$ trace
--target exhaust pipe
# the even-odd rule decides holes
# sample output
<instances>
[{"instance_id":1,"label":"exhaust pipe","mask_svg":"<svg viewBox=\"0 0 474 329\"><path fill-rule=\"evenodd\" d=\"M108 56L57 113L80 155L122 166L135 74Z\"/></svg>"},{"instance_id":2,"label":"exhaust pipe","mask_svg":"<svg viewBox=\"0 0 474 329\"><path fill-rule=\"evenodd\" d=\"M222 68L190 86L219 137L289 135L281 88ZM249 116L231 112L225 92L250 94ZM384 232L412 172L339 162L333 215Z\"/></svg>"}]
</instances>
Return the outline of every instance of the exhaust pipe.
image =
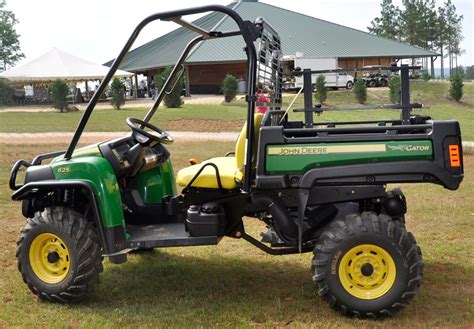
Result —
<instances>
[{"instance_id":1,"label":"exhaust pipe","mask_svg":"<svg viewBox=\"0 0 474 329\"><path fill-rule=\"evenodd\" d=\"M282 200L280 199L276 193L259 193L251 195L252 202L256 207L264 209L270 213L272 217L274 225L273 225L275 230L283 241L290 243L296 243L298 236L298 228L295 222L292 220L290 215Z\"/></svg>"}]
</instances>

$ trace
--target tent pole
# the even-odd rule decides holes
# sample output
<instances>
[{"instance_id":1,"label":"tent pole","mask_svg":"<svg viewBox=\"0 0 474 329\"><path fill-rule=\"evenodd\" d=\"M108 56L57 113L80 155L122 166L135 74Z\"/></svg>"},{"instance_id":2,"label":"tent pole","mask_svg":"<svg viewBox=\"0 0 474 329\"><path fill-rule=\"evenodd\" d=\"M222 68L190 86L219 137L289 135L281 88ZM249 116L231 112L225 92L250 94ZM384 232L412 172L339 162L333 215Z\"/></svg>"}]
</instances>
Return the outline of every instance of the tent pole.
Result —
<instances>
[{"instance_id":1,"label":"tent pole","mask_svg":"<svg viewBox=\"0 0 474 329\"><path fill-rule=\"evenodd\" d=\"M88 80L86 80L85 83L86 99L89 100L89 91L88 84Z\"/></svg>"}]
</instances>

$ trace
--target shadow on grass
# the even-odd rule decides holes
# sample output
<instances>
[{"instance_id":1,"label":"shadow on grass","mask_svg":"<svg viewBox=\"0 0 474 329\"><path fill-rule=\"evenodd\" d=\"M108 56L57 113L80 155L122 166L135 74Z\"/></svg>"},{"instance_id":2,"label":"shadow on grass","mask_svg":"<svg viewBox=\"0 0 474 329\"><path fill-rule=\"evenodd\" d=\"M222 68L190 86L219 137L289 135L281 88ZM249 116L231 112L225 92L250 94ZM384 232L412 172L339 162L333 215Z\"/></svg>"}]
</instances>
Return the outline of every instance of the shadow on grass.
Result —
<instances>
[{"instance_id":1,"label":"shadow on grass","mask_svg":"<svg viewBox=\"0 0 474 329\"><path fill-rule=\"evenodd\" d=\"M107 265L105 270L101 275L101 282L95 293L84 303L74 307L93 309L105 314L119 310L121 314L149 317L153 314L162 318L171 317L180 317L214 323L231 320L247 323L259 323L269 320L284 321L298 319L302 321L308 320L308 312L314 313L316 308L327 311L325 305L317 296L316 290L311 280L311 273L309 269L310 257L304 265L292 261L291 257L278 262L271 256L263 256L252 259L244 255L237 258L235 253L229 255L213 252L205 256L183 255L179 251L170 253L157 251L129 256L129 263L119 266Z\"/></svg>"},{"instance_id":2,"label":"shadow on grass","mask_svg":"<svg viewBox=\"0 0 474 329\"><path fill-rule=\"evenodd\" d=\"M205 256L154 251L150 253L130 256L129 263L121 266L108 265L101 277L101 282L97 290L85 303L71 307L82 313L92 311L107 317L114 313L129 319L140 318L143 322L159 318L161 322L175 325L188 323L201 324L217 323L226 324L255 324L318 323L322 317L327 325L334 321L339 324L362 324L360 320L344 317L332 311L317 295L317 291L312 282L309 267L310 255L305 263L291 258L275 260L272 256L255 257L244 254L235 259L235 253L229 255L213 252ZM436 325L459 324L469 320L469 308L466 302L470 297L465 285L459 285L459 279L467 284L472 278L467 269L456 264L426 263L425 282L414 301L407 309L396 316L383 322L363 321L366 325L382 324L409 325L414 323Z\"/></svg>"}]
</instances>

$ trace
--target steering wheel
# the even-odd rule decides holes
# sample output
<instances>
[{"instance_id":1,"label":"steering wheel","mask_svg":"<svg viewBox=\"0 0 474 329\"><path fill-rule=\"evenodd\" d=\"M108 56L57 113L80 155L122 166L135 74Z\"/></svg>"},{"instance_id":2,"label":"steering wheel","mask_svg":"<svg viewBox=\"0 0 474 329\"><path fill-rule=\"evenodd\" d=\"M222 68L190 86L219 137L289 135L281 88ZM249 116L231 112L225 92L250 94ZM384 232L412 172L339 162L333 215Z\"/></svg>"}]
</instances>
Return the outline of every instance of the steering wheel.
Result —
<instances>
[{"instance_id":1,"label":"steering wheel","mask_svg":"<svg viewBox=\"0 0 474 329\"><path fill-rule=\"evenodd\" d=\"M132 129L133 135L138 142L143 145L147 145L153 141L164 144L171 144L175 141L168 133L161 129L155 126L148 122L130 117L126 119L127 125ZM143 128L147 128L154 132L158 134L158 135L148 132Z\"/></svg>"}]
</instances>

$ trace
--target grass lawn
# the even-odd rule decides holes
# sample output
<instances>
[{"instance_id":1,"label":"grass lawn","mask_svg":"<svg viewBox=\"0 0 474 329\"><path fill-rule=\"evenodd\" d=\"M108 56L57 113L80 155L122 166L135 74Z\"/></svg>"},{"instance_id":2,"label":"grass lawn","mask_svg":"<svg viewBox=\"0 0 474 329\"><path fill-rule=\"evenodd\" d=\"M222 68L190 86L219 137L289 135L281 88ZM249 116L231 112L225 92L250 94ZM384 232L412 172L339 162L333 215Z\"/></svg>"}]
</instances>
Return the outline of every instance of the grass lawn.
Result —
<instances>
[{"instance_id":1,"label":"grass lawn","mask_svg":"<svg viewBox=\"0 0 474 329\"><path fill-rule=\"evenodd\" d=\"M245 102L240 99L228 105L185 105L180 109L174 109L160 108L151 122L166 130L175 131L240 131L246 116ZM460 121L464 140L469 141L474 141L474 83L465 83L463 102L459 103L449 101L446 97L449 87L449 83L436 81L430 82L412 81L412 101L426 104L429 108L414 111L414 114L427 115L431 116L435 119L455 119ZM4 113L0 112L0 132L55 132L74 131L82 114L77 112L66 113L46 112L27 113L23 112L14 112ZM125 108L119 111L111 110L98 110L94 112L87 126L86 131L129 131L124 121L128 117L142 118L148 110L144 108ZM314 119L320 121L394 119L399 118L398 110L373 110L369 111L329 111ZM356 102L352 91L346 90L328 92L327 106L359 106ZM389 103L387 88L368 88L368 105L372 105ZM303 108L303 96L299 97L293 108ZM290 113L290 119L303 119L302 113ZM292 96L284 96L284 110L292 100Z\"/></svg>"},{"instance_id":2,"label":"grass lawn","mask_svg":"<svg viewBox=\"0 0 474 329\"><path fill-rule=\"evenodd\" d=\"M173 131L239 131L246 117L246 111L243 107L233 106L209 105L185 105L179 109L159 108L151 122L163 129ZM57 112L0 112L0 132L58 132L74 131L82 116L82 112L61 113ZM129 129L125 122L127 117L143 118L147 112L148 108L125 108L120 110L98 109L94 111L86 128L86 131L128 131Z\"/></svg>"},{"instance_id":3,"label":"grass lawn","mask_svg":"<svg viewBox=\"0 0 474 329\"><path fill-rule=\"evenodd\" d=\"M423 251L425 266L425 279L417 297L409 307L394 318L383 321L360 320L344 317L330 310L318 297L309 270L311 255L269 256L244 241L224 238L218 246L161 249L150 253L130 255L128 264L113 265L106 261L100 284L86 302L69 306L46 303L34 297L23 283L16 268L15 241L24 222L20 210L20 204L11 202L7 182L12 162L19 158L29 159L40 152L64 149L65 145L31 145L12 148L0 144L0 224L3 228L0 233L0 327L249 327L318 327L470 327L474 322L473 312L474 288L474 226L474 204L472 200L474 189L474 156L465 156L466 178L458 191L451 192L435 185L408 185L403 187L408 200L409 208L407 226L415 235ZM185 166L188 158L197 154L201 159L222 154L233 147L232 143L178 143L171 146L172 158L176 169ZM264 228L254 220L246 220L248 231L256 236Z\"/></svg>"}]
</instances>

